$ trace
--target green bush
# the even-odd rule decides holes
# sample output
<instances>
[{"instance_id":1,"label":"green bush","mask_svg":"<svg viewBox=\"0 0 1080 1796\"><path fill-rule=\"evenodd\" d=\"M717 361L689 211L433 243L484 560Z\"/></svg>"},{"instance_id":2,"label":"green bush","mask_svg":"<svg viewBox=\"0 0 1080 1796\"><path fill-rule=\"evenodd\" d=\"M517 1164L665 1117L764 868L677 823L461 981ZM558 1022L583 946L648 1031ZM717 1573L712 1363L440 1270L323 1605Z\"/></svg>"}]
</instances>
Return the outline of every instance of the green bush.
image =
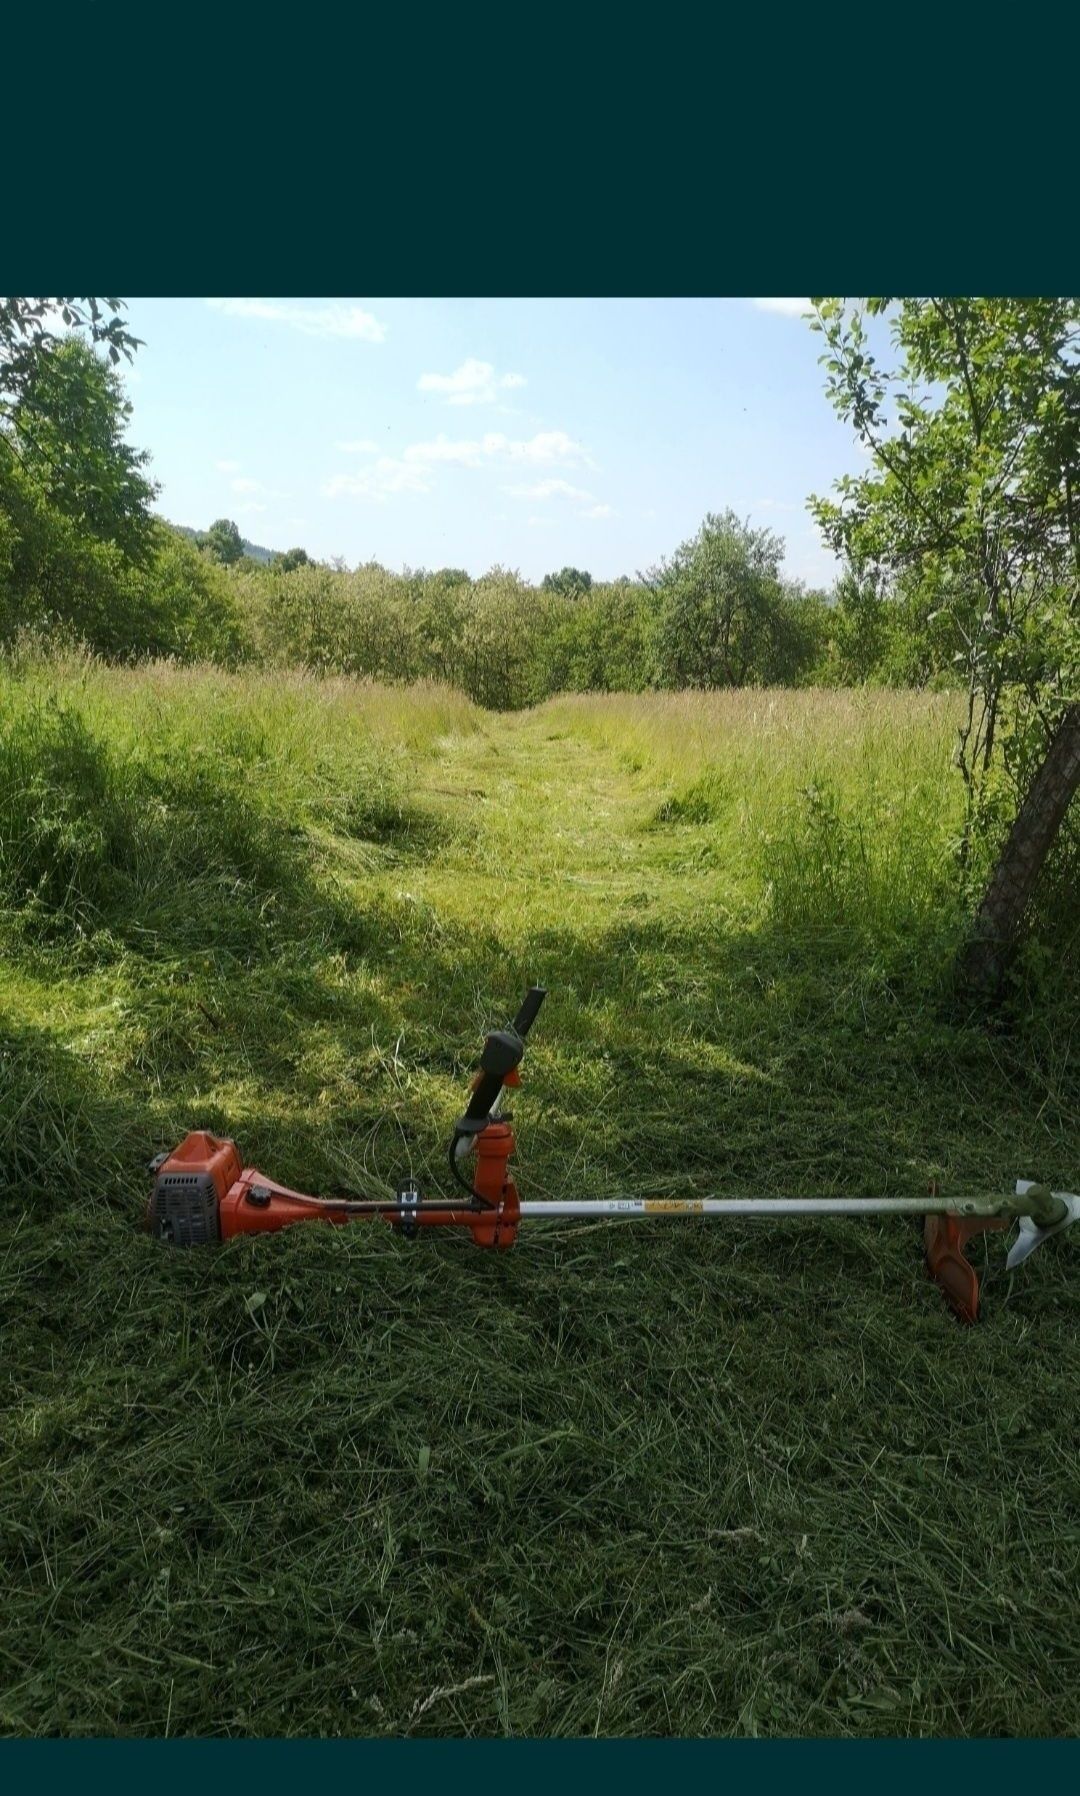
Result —
<instances>
[{"instance_id":1,"label":"green bush","mask_svg":"<svg viewBox=\"0 0 1080 1796\"><path fill-rule=\"evenodd\" d=\"M236 660L243 654L244 638L236 600L221 570L170 527L155 523L150 532L151 553L137 564L113 543L95 538L56 507L10 458L0 457L0 646L11 644L25 630L81 642L108 659L129 660L171 655L186 659Z\"/></svg>"},{"instance_id":2,"label":"green bush","mask_svg":"<svg viewBox=\"0 0 1080 1796\"><path fill-rule=\"evenodd\" d=\"M770 833L761 839L759 853L773 915L788 935L866 943L891 952L900 946L906 959L935 965L936 957L925 953L928 937L956 938L961 915L954 845L943 831L940 780L910 778L893 768L885 780L869 769L859 787L846 793L824 778L810 783L784 805Z\"/></svg>"},{"instance_id":3,"label":"green bush","mask_svg":"<svg viewBox=\"0 0 1080 1796\"><path fill-rule=\"evenodd\" d=\"M310 832L346 825L350 834L378 841L408 828L412 817L391 753L344 720L333 725L330 705L316 705L288 689L263 706L252 704L226 676L203 676L196 693L164 671L143 677L125 709L122 693L100 687L91 663L77 677L43 666L2 675L3 709L0 718L0 895L9 909L50 932L87 934L104 926L126 940L164 934L197 940L200 929L228 930L244 941L258 932L259 906L310 881Z\"/></svg>"}]
</instances>

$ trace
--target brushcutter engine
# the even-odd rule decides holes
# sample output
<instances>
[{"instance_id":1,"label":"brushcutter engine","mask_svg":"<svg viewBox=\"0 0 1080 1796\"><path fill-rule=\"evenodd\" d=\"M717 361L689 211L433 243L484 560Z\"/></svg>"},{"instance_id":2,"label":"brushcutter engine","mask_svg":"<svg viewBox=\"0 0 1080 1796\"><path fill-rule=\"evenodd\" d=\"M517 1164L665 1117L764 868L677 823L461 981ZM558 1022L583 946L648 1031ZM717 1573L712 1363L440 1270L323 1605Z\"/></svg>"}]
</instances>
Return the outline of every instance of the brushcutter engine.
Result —
<instances>
[{"instance_id":1,"label":"brushcutter engine","mask_svg":"<svg viewBox=\"0 0 1080 1796\"><path fill-rule=\"evenodd\" d=\"M544 988L532 987L511 1026L488 1034L466 1108L456 1123L449 1146L449 1172L464 1196L428 1198L411 1177L400 1181L394 1200L309 1195L278 1184L253 1168L243 1168L234 1141L203 1131L191 1132L173 1152L150 1163L154 1178L146 1224L159 1240L177 1246L204 1245L244 1234L273 1232L306 1220L339 1223L363 1217L382 1219L409 1240L429 1226L466 1228L476 1245L504 1250L514 1244L522 1220L701 1218L867 1217L904 1216L923 1219L926 1266L957 1316L968 1323L977 1320L981 1296L979 1275L964 1251L977 1236L1019 1225L1005 1265L1011 1272L1045 1242L1080 1221L1080 1196L1021 1179L1010 1196L973 1196L944 1200L934 1184L927 1196L771 1197L696 1196L565 1198L522 1202L508 1167L515 1145L510 1116L500 1112L504 1090L518 1085L525 1040L546 996Z\"/></svg>"},{"instance_id":2,"label":"brushcutter engine","mask_svg":"<svg viewBox=\"0 0 1080 1796\"><path fill-rule=\"evenodd\" d=\"M160 1240L180 1247L213 1243L221 1239L220 1206L227 1193L241 1175L241 1166L234 1142L200 1131L190 1133L172 1154L160 1154L149 1166L155 1176L148 1212L148 1226Z\"/></svg>"},{"instance_id":3,"label":"brushcutter engine","mask_svg":"<svg viewBox=\"0 0 1080 1796\"><path fill-rule=\"evenodd\" d=\"M287 1188L252 1168L243 1168L234 1141L203 1131L191 1131L173 1152L157 1156L148 1169L155 1176L147 1212L147 1228L163 1242L183 1248L223 1241L239 1234L273 1232L296 1223L315 1220L338 1223L367 1216L395 1225L406 1238L413 1238L422 1227L453 1225L466 1227L477 1245L507 1249L516 1238L520 1214L519 1195L507 1168L516 1145L509 1120L497 1116L505 1084L518 1084L525 1039L546 995L544 988L532 987L511 1027L488 1034L466 1110L456 1125L450 1146L451 1171L466 1193L466 1200L427 1199L412 1177L401 1180L394 1200L314 1196ZM475 1157L472 1179L465 1178L461 1164L471 1152Z\"/></svg>"}]
</instances>

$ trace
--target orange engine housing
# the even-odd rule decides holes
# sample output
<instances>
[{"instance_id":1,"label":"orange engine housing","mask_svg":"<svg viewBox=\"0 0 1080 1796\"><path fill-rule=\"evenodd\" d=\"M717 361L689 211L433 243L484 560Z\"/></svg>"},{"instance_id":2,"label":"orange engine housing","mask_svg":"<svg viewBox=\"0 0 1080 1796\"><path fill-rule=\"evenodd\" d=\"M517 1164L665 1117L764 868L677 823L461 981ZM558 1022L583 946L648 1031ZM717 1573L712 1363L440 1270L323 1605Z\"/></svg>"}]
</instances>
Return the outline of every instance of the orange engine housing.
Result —
<instances>
[{"instance_id":1,"label":"orange engine housing","mask_svg":"<svg viewBox=\"0 0 1080 1796\"><path fill-rule=\"evenodd\" d=\"M338 1223L356 1220L358 1215L378 1218L411 1232L418 1227L454 1225L468 1229L476 1245L501 1249L514 1245L521 1213L516 1186L507 1171L515 1143L509 1123L495 1121L476 1136L475 1190L484 1207L468 1209L445 1205L427 1208L421 1203L407 1210L400 1206L361 1205L357 1199L315 1197L287 1188L253 1168L242 1168L234 1141L202 1131L190 1132L171 1154L161 1156L151 1166L156 1176L147 1212L147 1227L161 1239L179 1247L223 1241L239 1234L273 1232L300 1222L318 1221Z\"/></svg>"},{"instance_id":2,"label":"orange engine housing","mask_svg":"<svg viewBox=\"0 0 1080 1796\"><path fill-rule=\"evenodd\" d=\"M176 1245L196 1245L220 1240L220 1206L227 1193L240 1177L241 1169L235 1142L203 1131L190 1132L171 1154L161 1156L151 1164L155 1177L147 1212L147 1227L160 1238Z\"/></svg>"}]
</instances>

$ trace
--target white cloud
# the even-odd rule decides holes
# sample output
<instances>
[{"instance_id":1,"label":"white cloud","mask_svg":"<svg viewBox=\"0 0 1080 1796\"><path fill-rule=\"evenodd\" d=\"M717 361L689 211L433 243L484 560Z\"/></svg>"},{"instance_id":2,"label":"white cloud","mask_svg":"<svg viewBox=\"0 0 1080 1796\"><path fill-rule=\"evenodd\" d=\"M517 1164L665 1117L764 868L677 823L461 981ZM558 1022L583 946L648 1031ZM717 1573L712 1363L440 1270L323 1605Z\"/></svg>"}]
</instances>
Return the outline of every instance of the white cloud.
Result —
<instances>
[{"instance_id":1,"label":"white cloud","mask_svg":"<svg viewBox=\"0 0 1080 1796\"><path fill-rule=\"evenodd\" d=\"M582 445L561 431L540 432L528 440L510 439L501 433L488 433L479 439L451 439L441 434L435 441L412 444L404 450L404 457L408 462L430 464L446 462L478 468L488 462L501 460L539 466L557 464L594 466Z\"/></svg>"},{"instance_id":2,"label":"white cloud","mask_svg":"<svg viewBox=\"0 0 1080 1796\"><path fill-rule=\"evenodd\" d=\"M265 505L257 502L251 502L236 508L238 515L247 515L251 514L264 513L267 509Z\"/></svg>"},{"instance_id":3,"label":"white cloud","mask_svg":"<svg viewBox=\"0 0 1080 1796\"><path fill-rule=\"evenodd\" d=\"M522 484L505 487L505 491L515 497L534 500L546 500L554 497L558 497L585 502L591 501L595 495L560 478L551 477L530 485Z\"/></svg>"},{"instance_id":4,"label":"white cloud","mask_svg":"<svg viewBox=\"0 0 1080 1796\"><path fill-rule=\"evenodd\" d=\"M582 445L561 431L539 432L528 440L510 439L500 433L489 433L478 439L452 439L442 435L433 441L408 444L400 458L381 456L372 464L357 471L334 475L322 488L326 497L352 496L382 502L390 495L406 492L429 493L436 469L441 463L476 469L501 463L526 467L564 464L593 466ZM544 491L538 495L545 498L559 491L581 502L593 496L562 481L539 482Z\"/></svg>"},{"instance_id":5,"label":"white cloud","mask_svg":"<svg viewBox=\"0 0 1080 1796\"><path fill-rule=\"evenodd\" d=\"M759 310L788 317L801 318L810 310L810 298L786 297L762 298L753 298L752 304Z\"/></svg>"},{"instance_id":6,"label":"white cloud","mask_svg":"<svg viewBox=\"0 0 1080 1796\"><path fill-rule=\"evenodd\" d=\"M240 472L241 464L234 460L218 460L215 464L216 471L227 474L236 474Z\"/></svg>"},{"instance_id":7,"label":"white cloud","mask_svg":"<svg viewBox=\"0 0 1080 1796\"><path fill-rule=\"evenodd\" d=\"M579 515L585 518L596 519L604 519L613 517L617 514L611 505L600 503L591 506L582 511Z\"/></svg>"},{"instance_id":8,"label":"white cloud","mask_svg":"<svg viewBox=\"0 0 1080 1796\"><path fill-rule=\"evenodd\" d=\"M371 466L354 473L336 475L327 482L322 489L326 497L352 496L383 504L388 496L404 492L423 493L430 491L430 471L425 467L388 457L381 457Z\"/></svg>"},{"instance_id":9,"label":"white cloud","mask_svg":"<svg viewBox=\"0 0 1080 1796\"><path fill-rule=\"evenodd\" d=\"M410 462L432 464L438 462L450 462L475 467L482 465L486 451L480 441L453 440L441 435L436 441L411 444L404 451L404 458Z\"/></svg>"},{"instance_id":10,"label":"white cloud","mask_svg":"<svg viewBox=\"0 0 1080 1796\"><path fill-rule=\"evenodd\" d=\"M537 465L559 464L595 466L582 445L560 430L537 433L529 440L515 440L499 439L495 452L504 453L509 459ZM484 437L485 447L491 439Z\"/></svg>"},{"instance_id":11,"label":"white cloud","mask_svg":"<svg viewBox=\"0 0 1080 1796\"><path fill-rule=\"evenodd\" d=\"M247 477L231 479L230 485L233 492L239 495L249 495L260 494L264 499L278 500L287 499L293 496L289 492L277 489L269 489L261 482L255 479Z\"/></svg>"},{"instance_id":12,"label":"white cloud","mask_svg":"<svg viewBox=\"0 0 1080 1796\"><path fill-rule=\"evenodd\" d=\"M493 404L500 389L506 390L520 388L526 384L525 376L510 372L497 377L493 364L469 357L452 374L423 373L417 383L419 391L438 393L444 395L447 403L456 405Z\"/></svg>"},{"instance_id":13,"label":"white cloud","mask_svg":"<svg viewBox=\"0 0 1080 1796\"><path fill-rule=\"evenodd\" d=\"M270 301L253 298L208 298L207 304L223 315L283 324L304 334L312 337L360 340L380 344L387 336L386 326L369 312L359 307L336 302L324 307L310 307L282 301Z\"/></svg>"},{"instance_id":14,"label":"white cloud","mask_svg":"<svg viewBox=\"0 0 1080 1796\"><path fill-rule=\"evenodd\" d=\"M375 442L368 439L357 439L337 442L334 447L340 452L347 454L362 454L377 453L378 446Z\"/></svg>"}]
</instances>

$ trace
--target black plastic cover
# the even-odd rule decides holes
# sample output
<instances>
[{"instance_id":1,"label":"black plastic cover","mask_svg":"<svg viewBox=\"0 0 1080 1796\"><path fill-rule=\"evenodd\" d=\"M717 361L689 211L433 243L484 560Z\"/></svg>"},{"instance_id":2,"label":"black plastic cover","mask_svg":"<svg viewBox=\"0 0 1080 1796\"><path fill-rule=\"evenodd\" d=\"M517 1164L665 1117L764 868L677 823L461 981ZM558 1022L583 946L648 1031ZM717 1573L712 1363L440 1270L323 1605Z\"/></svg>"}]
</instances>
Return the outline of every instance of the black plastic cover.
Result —
<instances>
[{"instance_id":1,"label":"black plastic cover","mask_svg":"<svg viewBox=\"0 0 1080 1796\"><path fill-rule=\"evenodd\" d=\"M217 1193L212 1173L173 1171L158 1174L153 1184L149 1212L149 1229L163 1241L176 1246L192 1246L215 1242L221 1239Z\"/></svg>"}]
</instances>

